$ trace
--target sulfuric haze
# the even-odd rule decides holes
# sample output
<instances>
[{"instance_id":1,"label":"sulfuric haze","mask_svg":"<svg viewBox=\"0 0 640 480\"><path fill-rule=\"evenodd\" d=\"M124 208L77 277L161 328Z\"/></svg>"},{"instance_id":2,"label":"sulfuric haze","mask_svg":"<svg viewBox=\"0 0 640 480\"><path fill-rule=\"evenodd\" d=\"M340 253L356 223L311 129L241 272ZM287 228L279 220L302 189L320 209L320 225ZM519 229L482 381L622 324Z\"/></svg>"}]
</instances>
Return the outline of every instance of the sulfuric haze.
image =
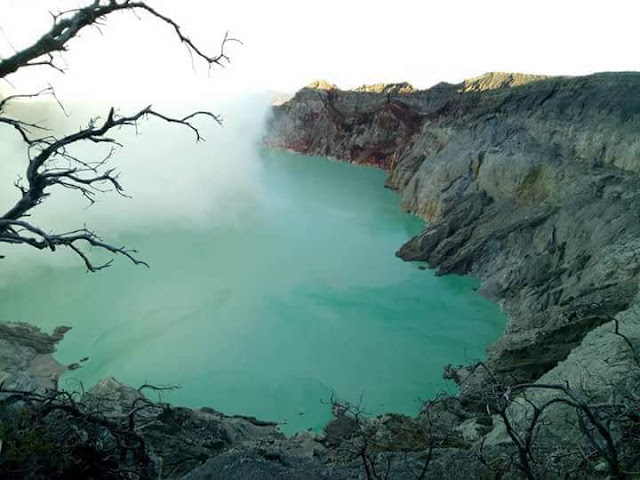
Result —
<instances>
[{"instance_id":1,"label":"sulfuric haze","mask_svg":"<svg viewBox=\"0 0 640 480\"><path fill-rule=\"evenodd\" d=\"M34 210L30 220L47 230L62 232L85 226L96 230L109 243L119 244L119 238L127 233L150 234L169 225L186 232L223 223L228 225L255 208L261 187L261 172L256 146L261 134L269 98L264 95L253 95L231 102L218 102L212 107L206 100L198 104L190 102L171 108L172 115L179 116L196 109L213 108L227 119L223 128L206 119L198 122L204 142L196 143L193 133L186 128L153 120L141 122L137 134L134 129L117 131L113 136L125 146L117 150L110 163L120 172L120 181L130 198L125 198L113 192L96 195L97 203L88 208L88 202L77 193L60 188L51 190L52 195ZM19 192L11 184L24 174L27 164L25 146L12 129L0 129L0 210L5 211L19 199ZM65 117L53 102L31 102L18 105L9 112L34 121L46 119L57 131L71 133L101 111L98 105L70 102L65 105L71 117ZM32 273L26 266L50 265L79 267L79 258L63 251L53 254L48 251L39 252L30 247L0 245L0 254L5 254L0 271L0 286L9 279L14 279L16 274L27 275ZM100 160L109 150L89 142L70 152L86 160ZM128 261L120 258L119 265Z\"/></svg>"}]
</instances>

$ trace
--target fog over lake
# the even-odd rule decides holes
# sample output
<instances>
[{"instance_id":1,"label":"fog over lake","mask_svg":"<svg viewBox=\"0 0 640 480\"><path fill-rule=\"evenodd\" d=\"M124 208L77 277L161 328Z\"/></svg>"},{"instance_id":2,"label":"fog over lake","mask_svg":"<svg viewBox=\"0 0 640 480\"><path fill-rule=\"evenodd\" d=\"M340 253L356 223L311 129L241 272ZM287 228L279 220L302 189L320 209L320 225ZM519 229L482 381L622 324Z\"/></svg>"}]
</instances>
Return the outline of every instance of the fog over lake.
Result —
<instances>
[{"instance_id":1,"label":"fog over lake","mask_svg":"<svg viewBox=\"0 0 640 480\"><path fill-rule=\"evenodd\" d=\"M258 146L268 103L265 96L208 106L226 116L225 128L199 123L207 142L195 144L192 132L153 121L141 125L138 136L132 130L117 133L124 146L112 160L131 199L107 193L91 208L73 192L56 192L33 216L43 227L63 231L87 224L111 243L133 247L152 268L137 267L120 257L108 270L88 275L79 259L67 253L38 252L3 245L0 253L8 256L0 264L0 319L31 322L49 331L58 325L72 325L56 356L64 364L90 357L83 367L66 375L62 386L76 389L78 379L87 388L108 375L135 386L145 383L181 385L181 389L163 395L163 399L190 406L208 406L227 413L252 415L266 420L283 421L285 432L320 428L330 415L327 404L333 391L341 400L362 401L370 413L390 412L417 413L421 401L450 386L442 380L443 365L483 358L486 343L497 339L505 324L499 309L475 292L476 280L454 276L439 277L393 256L402 243L421 231L424 222L399 210L396 194L384 188L384 171L264 149ZM7 132L1 132L5 159L0 171L5 186L0 191L0 207L7 210L19 192L10 186L24 168L22 144ZM48 103L25 112L33 118L55 116L56 129L72 131L102 106L70 105L71 117L62 116ZM75 153L97 157L107 152L89 144ZM190 105L173 106L173 112L189 112Z\"/></svg>"}]
</instances>

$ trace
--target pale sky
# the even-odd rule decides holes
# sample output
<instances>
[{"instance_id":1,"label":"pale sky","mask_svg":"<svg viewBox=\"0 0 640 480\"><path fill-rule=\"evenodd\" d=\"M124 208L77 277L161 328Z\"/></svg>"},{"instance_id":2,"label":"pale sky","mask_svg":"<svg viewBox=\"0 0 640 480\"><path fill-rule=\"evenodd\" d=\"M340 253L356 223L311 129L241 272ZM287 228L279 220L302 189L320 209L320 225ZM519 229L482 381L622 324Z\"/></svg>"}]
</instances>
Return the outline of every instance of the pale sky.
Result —
<instances>
[{"instance_id":1,"label":"pale sky","mask_svg":"<svg viewBox=\"0 0 640 480\"><path fill-rule=\"evenodd\" d=\"M235 0L216 2L208 0L148 0L149 4L174 17L193 39L214 52L226 29L244 41L244 46L229 46L233 62L225 71L218 69L208 76L206 66L196 61L196 73L192 71L190 57L165 25L144 16L142 22L129 14L118 14L102 28L103 34L89 30L71 44L65 58L69 66L67 75L50 77L62 94L102 100L172 98L184 95L227 95L260 90L293 91L319 77L348 88L367 83L408 81L418 87L427 87L441 81L455 82L490 71L515 71L546 74L584 74L597 71L640 70L639 33L640 1L636 0L483 0L405 0L387 1L325 0L314 2L287 0ZM2 0L0 7L0 54L10 53L9 41L17 48L35 38L50 22L47 10L81 4L79 0ZM23 87L36 78L32 70L28 77L15 77L14 83Z\"/></svg>"}]
</instances>

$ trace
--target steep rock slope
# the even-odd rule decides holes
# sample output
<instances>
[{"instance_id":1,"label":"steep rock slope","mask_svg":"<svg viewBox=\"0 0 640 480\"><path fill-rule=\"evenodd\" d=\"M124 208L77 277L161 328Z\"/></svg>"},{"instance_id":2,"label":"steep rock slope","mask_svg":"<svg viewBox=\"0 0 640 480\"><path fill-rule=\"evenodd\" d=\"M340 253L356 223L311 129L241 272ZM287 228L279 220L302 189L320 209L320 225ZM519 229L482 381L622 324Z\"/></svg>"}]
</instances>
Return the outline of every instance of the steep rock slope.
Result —
<instances>
[{"instance_id":1,"label":"steep rock slope","mask_svg":"<svg viewBox=\"0 0 640 480\"><path fill-rule=\"evenodd\" d=\"M482 279L481 293L500 304L510 319L503 337L488 349L490 370L509 382L535 380L567 357L591 329L610 321L618 313L632 307L637 292L640 263L640 73L605 73L584 77L556 77L495 73L468 80L459 85L441 84L420 92L407 84L378 85L345 92L326 82L318 82L298 92L289 102L275 108L267 126L266 145L381 167L389 171L388 186L398 190L403 207L428 221L424 232L403 246L397 254L405 260L422 260L443 273L473 274Z\"/></svg>"}]
</instances>

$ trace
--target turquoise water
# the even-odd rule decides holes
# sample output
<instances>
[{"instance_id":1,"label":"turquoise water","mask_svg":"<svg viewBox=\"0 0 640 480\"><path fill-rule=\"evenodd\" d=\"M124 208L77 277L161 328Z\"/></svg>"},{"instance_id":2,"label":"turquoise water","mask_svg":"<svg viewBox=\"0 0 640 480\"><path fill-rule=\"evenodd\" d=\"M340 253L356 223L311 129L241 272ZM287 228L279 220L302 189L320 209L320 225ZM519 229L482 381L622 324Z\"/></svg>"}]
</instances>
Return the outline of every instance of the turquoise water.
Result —
<instances>
[{"instance_id":1,"label":"turquoise water","mask_svg":"<svg viewBox=\"0 0 640 480\"><path fill-rule=\"evenodd\" d=\"M280 152L261 151L261 183L249 213L239 218L194 229L168 227L127 235L126 244L136 247L153 268L137 268L121 260L99 274L87 275L82 268L44 269L27 281L14 283L0 291L0 318L32 322L50 330L60 324L73 326L56 355L63 364L89 357L84 367L67 375L66 386L80 379L86 388L108 375L135 386L146 382L182 386L162 398L189 406L208 406L231 414L240 413L283 422L284 432L320 428L329 417L328 401L332 392L342 399L355 401L362 395L366 409L373 415L387 411L417 413L421 401L450 386L441 379L443 365L483 358L486 344L499 338L505 322L497 307L476 294L474 279L451 276L435 277L433 272L399 260L393 254L401 244L424 227L421 221L399 210L397 196L382 187L386 176L382 171Z\"/></svg>"}]
</instances>

